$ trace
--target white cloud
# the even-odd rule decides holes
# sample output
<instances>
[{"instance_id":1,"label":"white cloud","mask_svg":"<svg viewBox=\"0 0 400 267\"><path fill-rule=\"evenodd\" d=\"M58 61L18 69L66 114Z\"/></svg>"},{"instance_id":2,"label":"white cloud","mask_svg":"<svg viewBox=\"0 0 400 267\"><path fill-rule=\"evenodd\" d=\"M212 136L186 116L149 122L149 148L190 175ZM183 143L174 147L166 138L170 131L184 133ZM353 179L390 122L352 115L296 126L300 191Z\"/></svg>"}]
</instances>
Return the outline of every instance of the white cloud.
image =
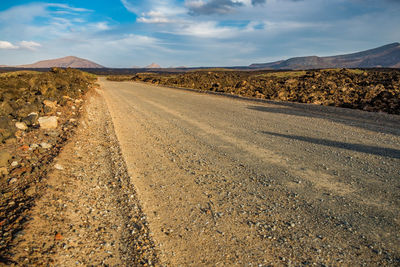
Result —
<instances>
[{"instance_id":1,"label":"white cloud","mask_svg":"<svg viewBox=\"0 0 400 267\"><path fill-rule=\"evenodd\" d=\"M14 45L11 43L7 41L0 41L0 49L18 49L19 47Z\"/></svg>"},{"instance_id":2,"label":"white cloud","mask_svg":"<svg viewBox=\"0 0 400 267\"><path fill-rule=\"evenodd\" d=\"M132 13L138 13L138 8L133 4L132 4L127 0L121 0L121 2L128 11Z\"/></svg>"},{"instance_id":3,"label":"white cloud","mask_svg":"<svg viewBox=\"0 0 400 267\"><path fill-rule=\"evenodd\" d=\"M231 37L237 34L237 29L230 27L224 27L218 26L218 23L214 21L205 21L207 22L192 23L192 22L188 23L177 29L174 33L178 35L185 35L203 38L214 38L221 39Z\"/></svg>"},{"instance_id":4,"label":"white cloud","mask_svg":"<svg viewBox=\"0 0 400 267\"><path fill-rule=\"evenodd\" d=\"M19 44L20 48L23 48L31 50L35 50L40 47L41 47L41 44L38 43L33 41L23 41L19 42Z\"/></svg>"},{"instance_id":5,"label":"white cloud","mask_svg":"<svg viewBox=\"0 0 400 267\"><path fill-rule=\"evenodd\" d=\"M66 4L48 3L50 4L44 4L48 7L56 7L75 12L92 12L93 10L82 8L78 8L72 7Z\"/></svg>"},{"instance_id":6,"label":"white cloud","mask_svg":"<svg viewBox=\"0 0 400 267\"><path fill-rule=\"evenodd\" d=\"M122 38L110 40L105 43L106 45L110 45L114 47L115 48L123 48L121 49L136 47L147 47L156 43L157 39L151 37L140 35L132 34L129 34L122 36Z\"/></svg>"},{"instance_id":7,"label":"white cloud","mask_svg":"<svg viewBox=\"0 0 400 267\"><path fill-rule=\"evenodd\" d=\"M41 47L41 44L38 43L33 41L24 41L26 40L19 42L18 45L15 45L10 42L6 41L0 41L0 49L22 49L35 50L40 47Z\"/></svg>"},{"instance_id":8,"label":"white cloud","mask_svg":"<svg viewBox=\"0 0 400 267\"><path fill-rule=\"evenodd\" d=\"M102 31L107 30L109 30L111 28L109 24L106 22L97 22L99 23L95 23L94 26L97 29Z\"/></svg>"},{"instance_id":9,"label":"white cloud","mask_svg":"<svg viewBox=\"0 0 400 267\"><path fill-rule=\"evenodd\" d=\"M168 18L167 15L159 11L151 11L147 13L143 13L142 16L137 19L138 22L147 23L174 23L175 21Z\"/></svg>"}]
</instances>

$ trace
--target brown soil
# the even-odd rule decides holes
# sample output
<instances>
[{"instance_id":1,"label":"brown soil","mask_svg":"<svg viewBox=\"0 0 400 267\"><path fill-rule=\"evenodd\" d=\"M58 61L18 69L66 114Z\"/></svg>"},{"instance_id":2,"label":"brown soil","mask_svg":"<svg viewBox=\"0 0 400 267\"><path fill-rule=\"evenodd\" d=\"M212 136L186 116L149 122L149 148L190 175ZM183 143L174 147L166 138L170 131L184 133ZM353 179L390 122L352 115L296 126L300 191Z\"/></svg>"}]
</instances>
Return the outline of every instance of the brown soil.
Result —
<instances>
[{"instance_id":1,"label":"brown soil","mask_svg":"<svg viewBox=\"0 0 400 267\"><path fill-rule=\"evenodd\" d=\"M176 87L181 87L207 91L227 93L248 97L304 103L351 108L372 111L380 111L395 114L400 114L400 71L396 70L381 71L373 70L359 70L334 69L327 70L283 72L214 71L200 71L175 74L140 73L132 77L131 80ZM117 81L124 80L123 78L109 77L109 80Z\"/></svg>"},{"instance_id":2,"label":"brown soil","mask_svg":"<svg viewBox=\"0 0 400 267\"><path fill-rule=\"evenodd\" d=\"M104 100L96 92L89 98L81 123L74 136L63 149L46 177L40 184L40 197L34 202L33 207L25 216L26 222L7 248L8 264L21 265L55 265L59 266L88 265L122 266L153 265L157 264L157 258L147 225L146 217L142 212L133 187L130 182L123 159L120 154L119 148Z\"/></svg>"},{"instance_id":3,"label":"brown soil","mask_svg":"<svg viewBox=\"0 0 400 267\"><path fill-rule=\"evenodd\" d=\"M0 104L2 108L7 107L1 110L0 119L2 123L0 127L0 154L2 158L0 178L0 262L8 262L11 255L10 246L14 239L20 235L24 224L28 220L27 213L33 206L36 198L43 194L43 186L42 181L46 176L52 161L58 154L65 143L74 133L83 105L83 94L92 86L94 79L79 71L54 69L50 72L41 74L30 72L7 73L0 76ZM54 129L44 130L39 127L38 120L39 116L50 116L55 114L58 118L58 127ZM27 128L19 131L15 126L15 122L24 122ZM43 104L44 100L57 102L52 109ZM35 112L33 116L28 114Z\"/></svg>"}]
</instances>

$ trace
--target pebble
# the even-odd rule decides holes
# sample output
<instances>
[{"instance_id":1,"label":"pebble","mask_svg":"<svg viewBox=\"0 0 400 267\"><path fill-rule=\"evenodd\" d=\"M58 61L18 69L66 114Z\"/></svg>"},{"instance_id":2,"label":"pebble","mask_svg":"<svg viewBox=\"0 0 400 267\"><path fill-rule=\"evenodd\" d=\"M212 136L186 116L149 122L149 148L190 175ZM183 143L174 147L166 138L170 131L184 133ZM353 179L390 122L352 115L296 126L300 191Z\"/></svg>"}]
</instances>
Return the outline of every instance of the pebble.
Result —
<instances>
[{"instance_id":1,"label":"pebble","mask_svg":"<svg viewBox=\"0 0 400 267\"><path fill-rule=\"evenodd\" d=\"M58 124L58 117L54 116L43 116L45 117L41 117L38 119L40 126L40 128L45 129L53 129L57 128Z\"/></svg>"},{"instance_id":2,"label":"pebble","mask_svg":"<svg viewBox=\"0 0 400 267\"><path fill-rule=\"evenodd\" d=\"M39 145L43 148L45 149L49 149L53 146L52 145L45 142L43 142Z\"/></svg>"},{"instance_id":3,"label":"pebble","mask_svg":"<svg viewBox=\"0 0 400 267\"><path fill-rule=\"evenodd\" d=\"M57 107L57 103L56 101L44 100L43 103L44 105L52 109L56 109Z\"/></svg>"},{"instance_id":4,"label":"pebble","mask_svg":"<svg viewBox=\"0 0 400 267\"><path fill-rule=\"evenodd\" d=\"M32 150L37 148L40 146L37 144L31 144L30 146L30 150Z\"/></svg>"},{"instance_id":5,"label":"pebble","mask_svg":"<svg viewBox=\"0 0 400 267\"><path fill-rule=\"evenodd\" d=\"M60 164L55 164L54 167L55 169L60 170L64 170L64 167Z\"/></svg>"},{"instance_id":6,"label":"pebble","mask_svg":"<svg viewBox=\"0 0 400 267\"><path fill-rule=\"evenodd\" d=\"M12 167L14 167L18 166L18 162L17 161L13 161L11 164Z\"/></svg>"},{"instance_id":7,"label":"pebble","mask_svg":"<svg viewBox=\"0 0 400 267\"><path fill-rule=\"evenodd\" d=\"M15 124L16 128L20 129L18 130L22 130L24 131L28 129L27 125L23 122L16 122Z\"/></svg>"}]
</instances>

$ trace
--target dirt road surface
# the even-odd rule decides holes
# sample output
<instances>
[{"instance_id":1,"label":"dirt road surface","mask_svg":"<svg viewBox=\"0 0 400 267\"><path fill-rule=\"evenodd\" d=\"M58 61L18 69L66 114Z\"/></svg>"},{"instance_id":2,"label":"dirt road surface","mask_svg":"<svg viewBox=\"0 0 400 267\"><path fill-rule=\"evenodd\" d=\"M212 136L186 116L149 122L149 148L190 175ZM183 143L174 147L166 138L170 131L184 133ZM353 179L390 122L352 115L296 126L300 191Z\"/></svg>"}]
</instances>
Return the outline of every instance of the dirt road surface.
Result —
<instances>
[{"instance_id":1,"label":"dirt road surface","mask_svg":"<svg viewBox=\"0 0 400 267\"><path fill-rule=\"evenodd\" d=\"M73 138L69 141L55 160L50 172L36 187L40 194L35 203L34 207L25 216L27 222L19 232L10 249L11 258L6 261L0 261L0 266L126 266L153 265L158 262L149 233L145 216L142 211L134 189L127 174L126 167L122 158L109 114L104 99L97 92L91 92L85 104L85 112L80 120L80 124Z\"/></svg>"},{"instance_id":2,"label":"dirt road surface","mask_svg":"<svg viewBox=\"0 0 400 267\"><path fill-rule=\"evenodd\" d=\"M310 105L271 102L260 103L129 82L111 82L101 79L100 81L132 183L136 188L138 196L149 223L149 227L158 250L161 263L172 266L185 265L241 265L254 266L283 265L353 266L374 265L400 265L400 116Z\"/></svg>"}]
</instances>

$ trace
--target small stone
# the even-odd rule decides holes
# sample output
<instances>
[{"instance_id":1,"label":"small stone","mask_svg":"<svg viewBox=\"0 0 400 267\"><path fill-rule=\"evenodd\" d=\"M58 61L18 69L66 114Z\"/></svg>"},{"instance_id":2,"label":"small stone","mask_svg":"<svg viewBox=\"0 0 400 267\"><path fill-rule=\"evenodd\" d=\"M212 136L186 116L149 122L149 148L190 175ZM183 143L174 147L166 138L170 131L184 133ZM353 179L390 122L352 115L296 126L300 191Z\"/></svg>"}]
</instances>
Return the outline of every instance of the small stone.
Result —
<instances>
[{"instance_id":1,"label":"small stone","mask_svg":"<svg viewBox=\"0 0 400 267\"><path fill-rule=\"evenodd\" d=\"M14 167L18 166L18 162L17 161L13 161L11 164L12 167Z\"/></svg>"},{"instance_id":2,"label":"small stone","mask_svg":"<svg viewBox=\"0 0 400 267\"><path fill-rule=\"evenodd\" d=\"M24 122L16 122L15 124L16 128L17 128L24 131L29 128L27 126Z\"/></svg>"},{"instance_id":3,"label":"small stone","mask_svg":"<svg viewBox=\"0 0 400 267\"><path fill-rule=\"evenodd\" d=\"M29 146L29 150L33 150L39 147L39 145L37 144L32 144Z\"/></svg>"},{"instance_id":4,"label":"small stone","mask_svg":"<svg viewBox=\"0 0 400 267\"><path fill-rule=\"evenodd\" d=\"M55 116L43 116L45 117L40 117L38 120L41 128L44 129L53 129L57 128L58 124L58 118Z\"/></svg>"},{"instance_id":5,"label":"small stone","mask_svg":"<svg viewBox=\"0 0 400 267\"><path fill-rule=\"evenodd\" d=\"M54 102L49 100L44 100L43 103L44 105L52 109L56 109L57 107L57 103L55 100Z\"/></svg>"},{"instance_id":6,"label":"small stone","mask_svg":"<svg viewBox=\"0 0 400 267\"><path fill-rule=\"evenodd\" d=\"M24 122L29 126L31 126L37 124L37 121L39 117L38 113L34 112L33 112L28 115L28 116L23 119L23 123Z\"/></svg>"},{"instance_id":7,"label":"small stone","mask_svg":"<svg viewBox=\"0 0 400 267\"><path fill-rule=\"evenodd\" d=\"M9 180L9 184L13 184L13 183L17 182L17 179L15 178L13 178Z\"/></svg>"},{"instance_id":8,"label":"small stone","mask_svg":"<svg viewBox=\"0 0 400 267\"><path fill-rule=\"evenodd\" d=\"M56 241L59 241L63 239L63 236L59 233L57 233L54 238Z\"/></svg>"},{"instance_id":9,"label":"small stone","mask_svg":"<svg viewBox=\"0 0 400 267\"><path fill-rule=\"evenodd\" d=\"M43 148L46 149L50 149L52 146L53 145L43 142L39 145Z\"/></svg>"},{"instance_id":10,"label":"small stone","mask_svg":"<svg viewBox=\"0 0 400 267\"><path fill-rule=\"evenodd\" d=\"M55 169L60 170L64 170L64 167L60 164L55 164L54 167Z\"/></svg>"}]
</instances>

